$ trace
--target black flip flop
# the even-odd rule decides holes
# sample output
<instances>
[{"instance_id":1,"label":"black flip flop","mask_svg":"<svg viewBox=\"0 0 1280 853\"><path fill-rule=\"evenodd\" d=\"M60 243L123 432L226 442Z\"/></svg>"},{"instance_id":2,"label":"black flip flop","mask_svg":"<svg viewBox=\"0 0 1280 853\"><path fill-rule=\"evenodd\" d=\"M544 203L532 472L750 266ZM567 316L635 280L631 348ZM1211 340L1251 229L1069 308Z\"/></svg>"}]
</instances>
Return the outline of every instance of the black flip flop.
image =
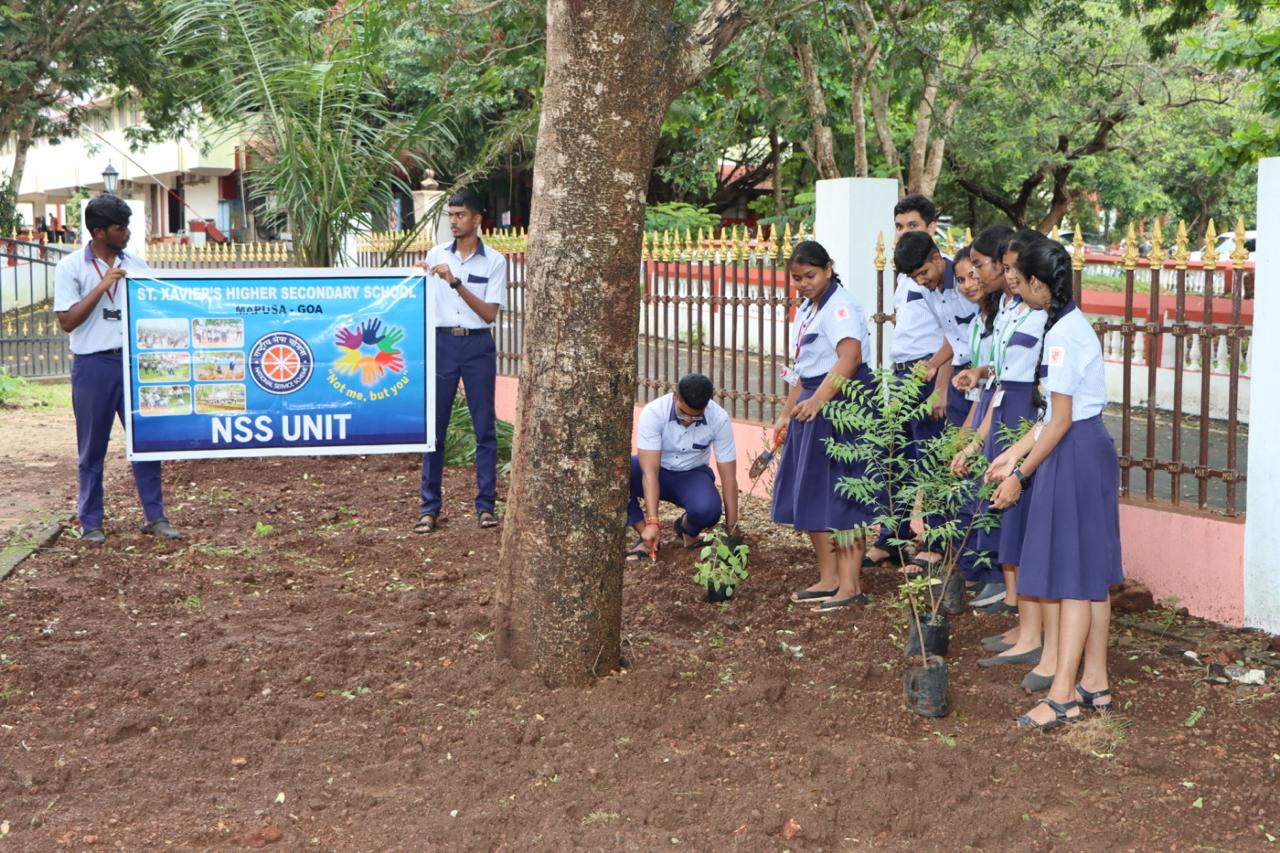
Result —
<instances>
[{"instance_id":1,"label":"black flip flop","mask_svg":"<svg viewBox=\"0 0 1280 853\"><path fill-rule=\"evenodd\" d=\"M856 606L866 606L869 602L868 597L864 594L855 594L855 595L840 599L827 599L811 610L817 613L831 612Z\"/></svg>"},{"instance_id":2,"label":"black flip flop","mask_svg":"<svg viewBox=\"0 0 1280 853\"><path fill-rule=\"evenodd\" d=\"M498 518L492 510L477 511L477 516L479 527L483 529L496 528L499 524Z\"/></svg>"},{"instance_id":3,"label":"black flip flop","mask_svg":"<svg viewBox=\"0 0 1280 853\"><path fill-rule=\"evenodd\" d=\"M426 534L434 532L437 528L437 515L432 513L422 513L414 527L413 531L418 534Z\"/></svg>"},{"instance_id":4,"label":"black flip flop","mask_svg":"<svg viewBox=\"0 0 1280 853\"><path fill-rule=\"evenodd\" d=\"M829 590L811 590L803 589L793 592L790 597L790 601L794 603L816 603L830 599L838 590L838 588Z\"/></svg>"}]
</instances>

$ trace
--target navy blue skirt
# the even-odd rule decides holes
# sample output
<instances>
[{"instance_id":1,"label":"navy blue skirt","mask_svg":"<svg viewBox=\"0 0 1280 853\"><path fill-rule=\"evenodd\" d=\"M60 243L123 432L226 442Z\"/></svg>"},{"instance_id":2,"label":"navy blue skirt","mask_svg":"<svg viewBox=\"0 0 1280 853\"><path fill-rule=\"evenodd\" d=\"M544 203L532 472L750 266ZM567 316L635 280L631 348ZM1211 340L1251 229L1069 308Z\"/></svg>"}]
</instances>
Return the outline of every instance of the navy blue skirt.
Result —
<instances>
[{"instance_id":1,"label":"navy blue skirt","mask_svg":"<svg viewBox=\"0 0 1280 853\"><path fill-rule=\"evenodd\" d=\"M1123 581L1118 508L1119 484L1118 460L1114 443L1099 415L1073 423L1066 434L1035 473L1036 485L1028 503L1028 514L1019 575L1019 592L1037 598L1102 601L1108 597L1110 587Z\"/></svg>"},{"instance_id":2,"label":"navy blue skirt","mask_svg":"<svg viewBox=\"0 0 1280 853\"><path fill-rule=\"evenodd\" d=\"M957 427L962 427L968 415L972 402L966 398L965 393L948 385L947 393L946 422ZM953 367L953 375L969 367L966 362Z\"/></svg>"},{"instance_id":3,"label":"navy blue skirt","mask_svg":"<svg viewBox=\"0 0 1280 853\"><path fill-rule=\"evenodd\" d=\"M982 453L991 462L1011 444L1001 437L1002 425L1011 430L1018 430L1023 421L1034 422L1037 416L1032 400L1033 382L1016 382L1004 381L1001 386L1004 392L1000 405L994 409L990 428ZM1034 490L1033 478L1025 484L1023 497L1015 504L998 513L1000 517L1000 526L977 534L977 549L993 553L997 562L1003 565L1019 565L1027 512L1027 490ZM986 511L988 503L981 500L978 511Z\"/></svg>"},{"instance_id":4,"label":"navy blue skirt","mask_svg":"<svg viewBox=\"0 0 1280 853\"><path fill-rule=\"evenodd\" d=\"M824 439L834 437L837 441L852 442L858 438L855 434L836 431L829 419L820 413L813 421L805 422L790 419L783 451L773 483L772 520L778 523L792 525L798 532L848 530L869 524L875 516L875 508L866 506L837 494L836 487L842 478L861 478L865 473L863 464L838 462L827 455ZM796 402L804 401L813 395L826 376L802 378L802 390ZM874 376L864 363L855 373L853 379L867 387L874 386Z\"/></svg>"}]
</instances>

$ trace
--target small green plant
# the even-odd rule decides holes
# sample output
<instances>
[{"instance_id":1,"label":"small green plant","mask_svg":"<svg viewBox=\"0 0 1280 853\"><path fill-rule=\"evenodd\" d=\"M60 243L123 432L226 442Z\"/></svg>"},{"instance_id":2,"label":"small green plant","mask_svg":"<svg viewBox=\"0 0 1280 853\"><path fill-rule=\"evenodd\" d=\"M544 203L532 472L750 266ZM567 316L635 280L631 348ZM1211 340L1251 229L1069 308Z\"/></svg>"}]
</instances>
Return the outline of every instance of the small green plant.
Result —
<instances>
[{"instance_id":1,"label":"small green plant","mask_svg":"<svg viewBox=\"0 0 1280 853\"><path fill-rule=\"evenodd\" d=\"M264 537L270 534L274 530L274 525L259 521L255 522L255 533L260 537Z\"/></svg>"},{"instance_id":2,"label":"small green plant","mask_svg":"<svg viewBox=\"0 0 1280 853\"><path fill-rule=\"evenodd\" d=\"M618 813L601 810L597 810L583 817L580 824L585 827L604 825L619 819L622 816Z\"/></svg>"},{"instance_id":3,"label":"small green plant","mask_svg":"<svg viewBox=\"0 0 1280 853\"><path fill-rule=\"evenodd\" d=\"M0 405L9 405L16 398L25 392L29 383L25 378L12 376L7 367L0 367Z\"/></svg>"},{"instance_id":4,"label":"small green plant","mask_svg":"<svg viewBox=\"0 0 1280 853\"><path fill-rule=\"evenodd\" d=\"M1188 728L1192 728L1196 726L1200 720L1204 717L1206 710L1204 706L1197 706L1188 716L1184 724Z\"/></svg>"},{"instance_id":5,"label":"small green plant","mask_svg":"<svg viewBox=\"0 0 1280 853\"><path fill-rule=\"evenodd\" d=\"M906 576L899 586L898 606L906 609L914 625L920 640L920 653L923 667L928 667L928 657L921 618L921 614L928 609L926 602L935 595L932 588L943 583L939 578L931 575L919 574L913 576Z\"/></svg>"},{"instance_id":6,"label":"small green plant","mask_svg":"<svg viewBox=\"0 0 1280 853\"><path fill-rule=\"evenodd\" d=\"M174 603L177 608L190 611L198 611L202 609L203 605L201 598L196 594L187 595L189 596L176 598Z\"/></svg>"},{"instance_id":7,"label":"small green plant","mask_svg":"<svg viewBox=\"0 0 1280 853\"><path fill-rule=\"evenodd\" d=\"M733 536L723 529L719 528L704 535L705 544L700 553L699 560L693 565L696 570L693 581L702 586L713 585L723 590L725 594L731 596L738 585L748 577L747 569L749 552L749 547L737 537Z\"/></svg>"},{"instance_id":8,"label":"small green plant","mask_svg":"<svg viewBox=\"0 0 1280 853\"><path fill-rule=\"evenodd\" d=\"M445 447L445 465L466 465L474 463L476 455L475 434L464 394L459 394L455 399L447 429ZM497 419L496 426L498 449L499 473L505 475L510 473L514 427L511 423Z\"/></svg>"}]
</instances>

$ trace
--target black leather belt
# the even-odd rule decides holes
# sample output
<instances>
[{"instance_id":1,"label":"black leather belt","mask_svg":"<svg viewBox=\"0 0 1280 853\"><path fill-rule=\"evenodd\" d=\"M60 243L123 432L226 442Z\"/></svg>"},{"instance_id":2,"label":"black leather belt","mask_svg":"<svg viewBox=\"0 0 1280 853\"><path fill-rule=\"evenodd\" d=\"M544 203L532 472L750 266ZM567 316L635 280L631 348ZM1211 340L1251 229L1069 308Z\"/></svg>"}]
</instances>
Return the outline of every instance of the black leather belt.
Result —
<instances>
[{"instance_id":1,"label":"black leather belt","mask_svg":"<svg viewBox=\"0 0 1280 853\"><path fill-rule=\"evenodd\" d=\"M914 359L904 362L895 362L893 365L893 369L898 372L909 370L914 365L928 358L928 356L924 356L919 358Z\"/></svg>"},{"instance_id":2,"label":"black leather belt","mask_svg":"<svg viewBox=\"0 0 1280 853\"><path fill-rule=\"evenodd\" d=\"M475 329L464 327L437 327L437 334L445 334L453 336L467 336L488 334L492 331L488 328Z\"/></svg>"},{"instance_id":3,"label":"black leather belt","mask_svg":"<svg viewBox=\"0 0 1280 853\"><path fill-rule=\"evenodd\" d=\"M122 348L113 348L115 349L102 350L90 354L92 355L122 355Z\"/></svg>"}]
</instances>

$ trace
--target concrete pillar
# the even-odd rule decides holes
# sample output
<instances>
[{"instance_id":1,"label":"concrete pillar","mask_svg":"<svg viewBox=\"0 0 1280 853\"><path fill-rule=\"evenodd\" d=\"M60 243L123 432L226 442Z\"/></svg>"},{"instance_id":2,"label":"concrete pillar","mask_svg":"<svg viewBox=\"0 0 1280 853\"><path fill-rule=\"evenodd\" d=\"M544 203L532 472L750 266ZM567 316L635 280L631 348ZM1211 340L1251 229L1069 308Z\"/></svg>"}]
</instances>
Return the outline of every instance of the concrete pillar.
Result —
<instances>
[{"instance_id":1,"label":"concrete pillar","mask_svg":"<svg viewBox=\"0 0 1280 853\"><path fill-rule=\"evenodd\" d=\"M898 200L898 185L894 179L862 178L839 178L816 182L815 237L827 250L833 259L836 272L865 310L872 333L872 347L875 348L875 327L872 318L876 311L877 287L874 263L878 235L883 235L886 260L884 310L886 314L892 314L892 272L888 262L891 258L894 229L893 208ZM883 362L887 362L893 326L886 323L884 327ZM865 355L875 365L875 352Z\"/></svg>"},{"instance_id":2,"label":"concrete pillar","mask_svg":"<svg viewBox=\"0 0 1280 853\"><path fill-rule=\"evenodd\" d=\"M1262 160L1259 164L1255 308L1249 360L1251 366L1250 423L1264 428L1257 436L1262 438L1267 425L1280 424L1280 156ZM1248 458L1244 564L1244 596L1245 624L1280 635L1280 452L1273 452L1265 438L1256 442Z\"/></svg>"},{"instance_id":3,"label":"concrete pillar","mask_svg":"<svg viewBox=\"0 0 1280 853\"><path fill-rule=\"evenodd\" d=\"M433 219L420 232L431 237L433 245L449 244L453 240L444 206L445 192L439 188L432 171L428 170L421 184L422 189L413 191L415 224L427 219Z\"/></svg>"}]
</instances>

